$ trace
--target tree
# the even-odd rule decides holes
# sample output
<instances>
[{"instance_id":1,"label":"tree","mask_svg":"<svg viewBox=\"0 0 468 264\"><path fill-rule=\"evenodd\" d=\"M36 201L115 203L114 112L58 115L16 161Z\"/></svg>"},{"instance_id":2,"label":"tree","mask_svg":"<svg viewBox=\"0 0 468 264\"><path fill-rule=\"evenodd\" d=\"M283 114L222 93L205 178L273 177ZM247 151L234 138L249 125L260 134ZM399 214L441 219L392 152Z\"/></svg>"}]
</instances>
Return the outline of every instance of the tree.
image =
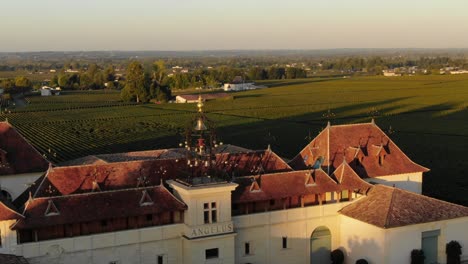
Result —
<instances>
[{"instance_id":1,"label":"tree","mask_svg":"<svg viewBox=\"0 0 468 264\"><path fill-rule=\"evenodd\" d=\"M332 264L340 264L344 263L345 256L343 252L339 249L334 249L330 254L330 258L332 262Z\"/></svg>"},{"instance_id":2,"label":"tree","mask_svg":"<svg viewBox=\"0 0 468 264\"><path fill-rule=\"evenodd\" d=\"M446 244L447 264L459 264L461 263L461 259L460 256L462 253L461 249L462 247L459 242L453 240Z\"/></svg>"},{"instance_id":3,"label":"tree","mask_svg":"<svg viewBox=\"0 0 468 264\"><path fill-rule=\"evenodd\" d=\"M126 101L135 101L138 103L141 101L148 101L149 80L149 76L145 73L142 65L137 61L132 61L127 68L126 84L124 88L121 93L122 99Z\"/></svg>"},{"instance_id":4,"label":"tree","mask_svg":"<svg viewBox=\"0 0 468 264\"><path fill-rule=\"evenodd\" d=\"M166 73L166 69L165 64L163 60L159 60L153 63L153 79L160 85L162 85L162 83L165 77Z\"/></svg>"},{"instance_id":5,"label":"tree","mask_svg":"<svg viewBox=\"0 0 468 264\"><path fill-rule=\"evenodd\" d=\"M85 90L85 89L89 89L92 85L92 80L88 73L82 73L80 77L80 89Z\"/></svg>"},{"instance_id":6,"label":"tree","mask_svg":"<svg viewBox=\"0 0 468 264\"><path fill-rule=\"evenodd\" d=\"M3 79L5 80L0 80L0 88L3 88L5 93L9 93L12 92L15 86L15 81L12 79Z\"/></svg>"},{"instance_id":7,"label":"tree","mask_svg":"<svg viewBox=\"0 0 468 264\"><path fill-rule=\"evenodd\" d=\"M110 81L114 81L115 79L115 72L113 66L110 66L106 68L104 72L105 80L109 82Z\"/></svg>"},{"instance_id":8,"label":"tree","mask_svg":"<svg viewBox=\"0 0 468 264\"><path fill-rule=\"evenodd\" d=\"M32 84L31 81L27 78L23 76L19 76L15 78L15 86L18 90L18 92L23 92L32 88Z\"/></svg>"}]
</instances>

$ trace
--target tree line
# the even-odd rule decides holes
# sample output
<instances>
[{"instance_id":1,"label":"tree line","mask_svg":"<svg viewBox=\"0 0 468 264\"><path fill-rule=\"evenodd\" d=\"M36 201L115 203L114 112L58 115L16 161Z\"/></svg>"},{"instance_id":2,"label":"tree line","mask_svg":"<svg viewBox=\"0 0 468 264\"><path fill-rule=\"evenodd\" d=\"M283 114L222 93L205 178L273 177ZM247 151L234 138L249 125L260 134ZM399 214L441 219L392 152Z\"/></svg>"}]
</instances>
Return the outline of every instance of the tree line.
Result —
<instances>
[{"instance_id":1,"label":"tree line","mask_svg":"<svg viewBox=\"0 0 468 264\"><path fill-rule=\"evenodd\" d=\"M14 78L0 79L0 89L3 89L5 94L13 94L26 92L32 89L33 85L33 83L27 78L23 76L19 76Z\"/></svg>"}]
</instances>

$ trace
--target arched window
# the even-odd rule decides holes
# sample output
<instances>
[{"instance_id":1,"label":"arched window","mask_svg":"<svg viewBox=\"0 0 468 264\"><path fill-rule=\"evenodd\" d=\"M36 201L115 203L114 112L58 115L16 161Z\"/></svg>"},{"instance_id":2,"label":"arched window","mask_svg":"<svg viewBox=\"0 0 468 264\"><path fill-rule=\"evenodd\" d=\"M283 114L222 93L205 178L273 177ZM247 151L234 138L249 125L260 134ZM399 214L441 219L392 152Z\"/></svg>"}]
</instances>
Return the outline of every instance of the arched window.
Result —
<instances>
[{"instance_id":1,"label":"arched window","mask_svg":"<svg viewBox=\"0 0 468 264\"><path fill-rule=\"evenodd\" d=\"M310 264L321 263L330 263L331 241L331 233L328 228L324 226L320 226L315 229L311 235L310 244Z\"/></svg>"}]
</instances>

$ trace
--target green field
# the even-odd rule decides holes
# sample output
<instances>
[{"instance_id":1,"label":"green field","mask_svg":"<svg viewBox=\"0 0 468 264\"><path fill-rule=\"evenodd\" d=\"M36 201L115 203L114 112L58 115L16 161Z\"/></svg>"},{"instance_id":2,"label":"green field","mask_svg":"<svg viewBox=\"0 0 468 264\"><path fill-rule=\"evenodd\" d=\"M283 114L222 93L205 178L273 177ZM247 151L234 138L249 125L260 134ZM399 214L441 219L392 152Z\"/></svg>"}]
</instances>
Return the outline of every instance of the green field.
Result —
<instances>
[{"instance_id":1,"label":"green field","mask_svg":"<svg viewBox=\"0 0 468 264\"><path fill-rule=\"evenodd\" d=\"M326 126L328 119L334 124L369 122L372 116L376 118L376 123L415 161L431 169L424 180L424 192L433 196L468 205L468 184L466 151L468 147L468 75L452 76L377 77L337 78L315 78L296 80L263 82L271 88L237 93L232 100L207 101L206 107L209 117L216 121L217 133L223 142L255 149L266 148L269 143L275 152L290 159L313 137ZM82 92L65 94L55 97L28 96L29 103L26 107L13 109L11 113L2 115L1 120L6 118L43 153L56 163L85 155L157 148L176 147L182 139L181 135L195 108L194 104L166 104L162 105L148 104L125 104L119 101L118 92Z\"/></svg>"}]
</instances>

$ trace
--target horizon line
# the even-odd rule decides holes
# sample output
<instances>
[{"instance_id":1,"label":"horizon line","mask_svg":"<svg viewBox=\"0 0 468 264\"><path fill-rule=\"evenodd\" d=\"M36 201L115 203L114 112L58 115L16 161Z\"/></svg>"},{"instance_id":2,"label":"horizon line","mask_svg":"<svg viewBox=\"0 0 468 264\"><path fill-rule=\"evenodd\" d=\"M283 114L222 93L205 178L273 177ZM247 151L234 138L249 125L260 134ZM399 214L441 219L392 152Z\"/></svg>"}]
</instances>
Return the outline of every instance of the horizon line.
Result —
<instances>
[{"instance_id":1,"label":"horizon line","mask_svg":"<svg viewBox=\"0 0 468 264\"><path fill-rule=\"evenodd\" d=\"M228 52L251 51L323 51L346 50L468 50L468 47L449 47L445 48L421 47L409 47L401 48L403 47L395 48L388 47L382 48L349 48L343 47L341 48L279 48L251 49L247 48L229 49L182 49L178 50L154 49L112 49L106 50L102 49L90 50L34 50L12 51L0 51L0 53L21 53L44 52L214 52Z\"/></svg>"}]
</instances>

